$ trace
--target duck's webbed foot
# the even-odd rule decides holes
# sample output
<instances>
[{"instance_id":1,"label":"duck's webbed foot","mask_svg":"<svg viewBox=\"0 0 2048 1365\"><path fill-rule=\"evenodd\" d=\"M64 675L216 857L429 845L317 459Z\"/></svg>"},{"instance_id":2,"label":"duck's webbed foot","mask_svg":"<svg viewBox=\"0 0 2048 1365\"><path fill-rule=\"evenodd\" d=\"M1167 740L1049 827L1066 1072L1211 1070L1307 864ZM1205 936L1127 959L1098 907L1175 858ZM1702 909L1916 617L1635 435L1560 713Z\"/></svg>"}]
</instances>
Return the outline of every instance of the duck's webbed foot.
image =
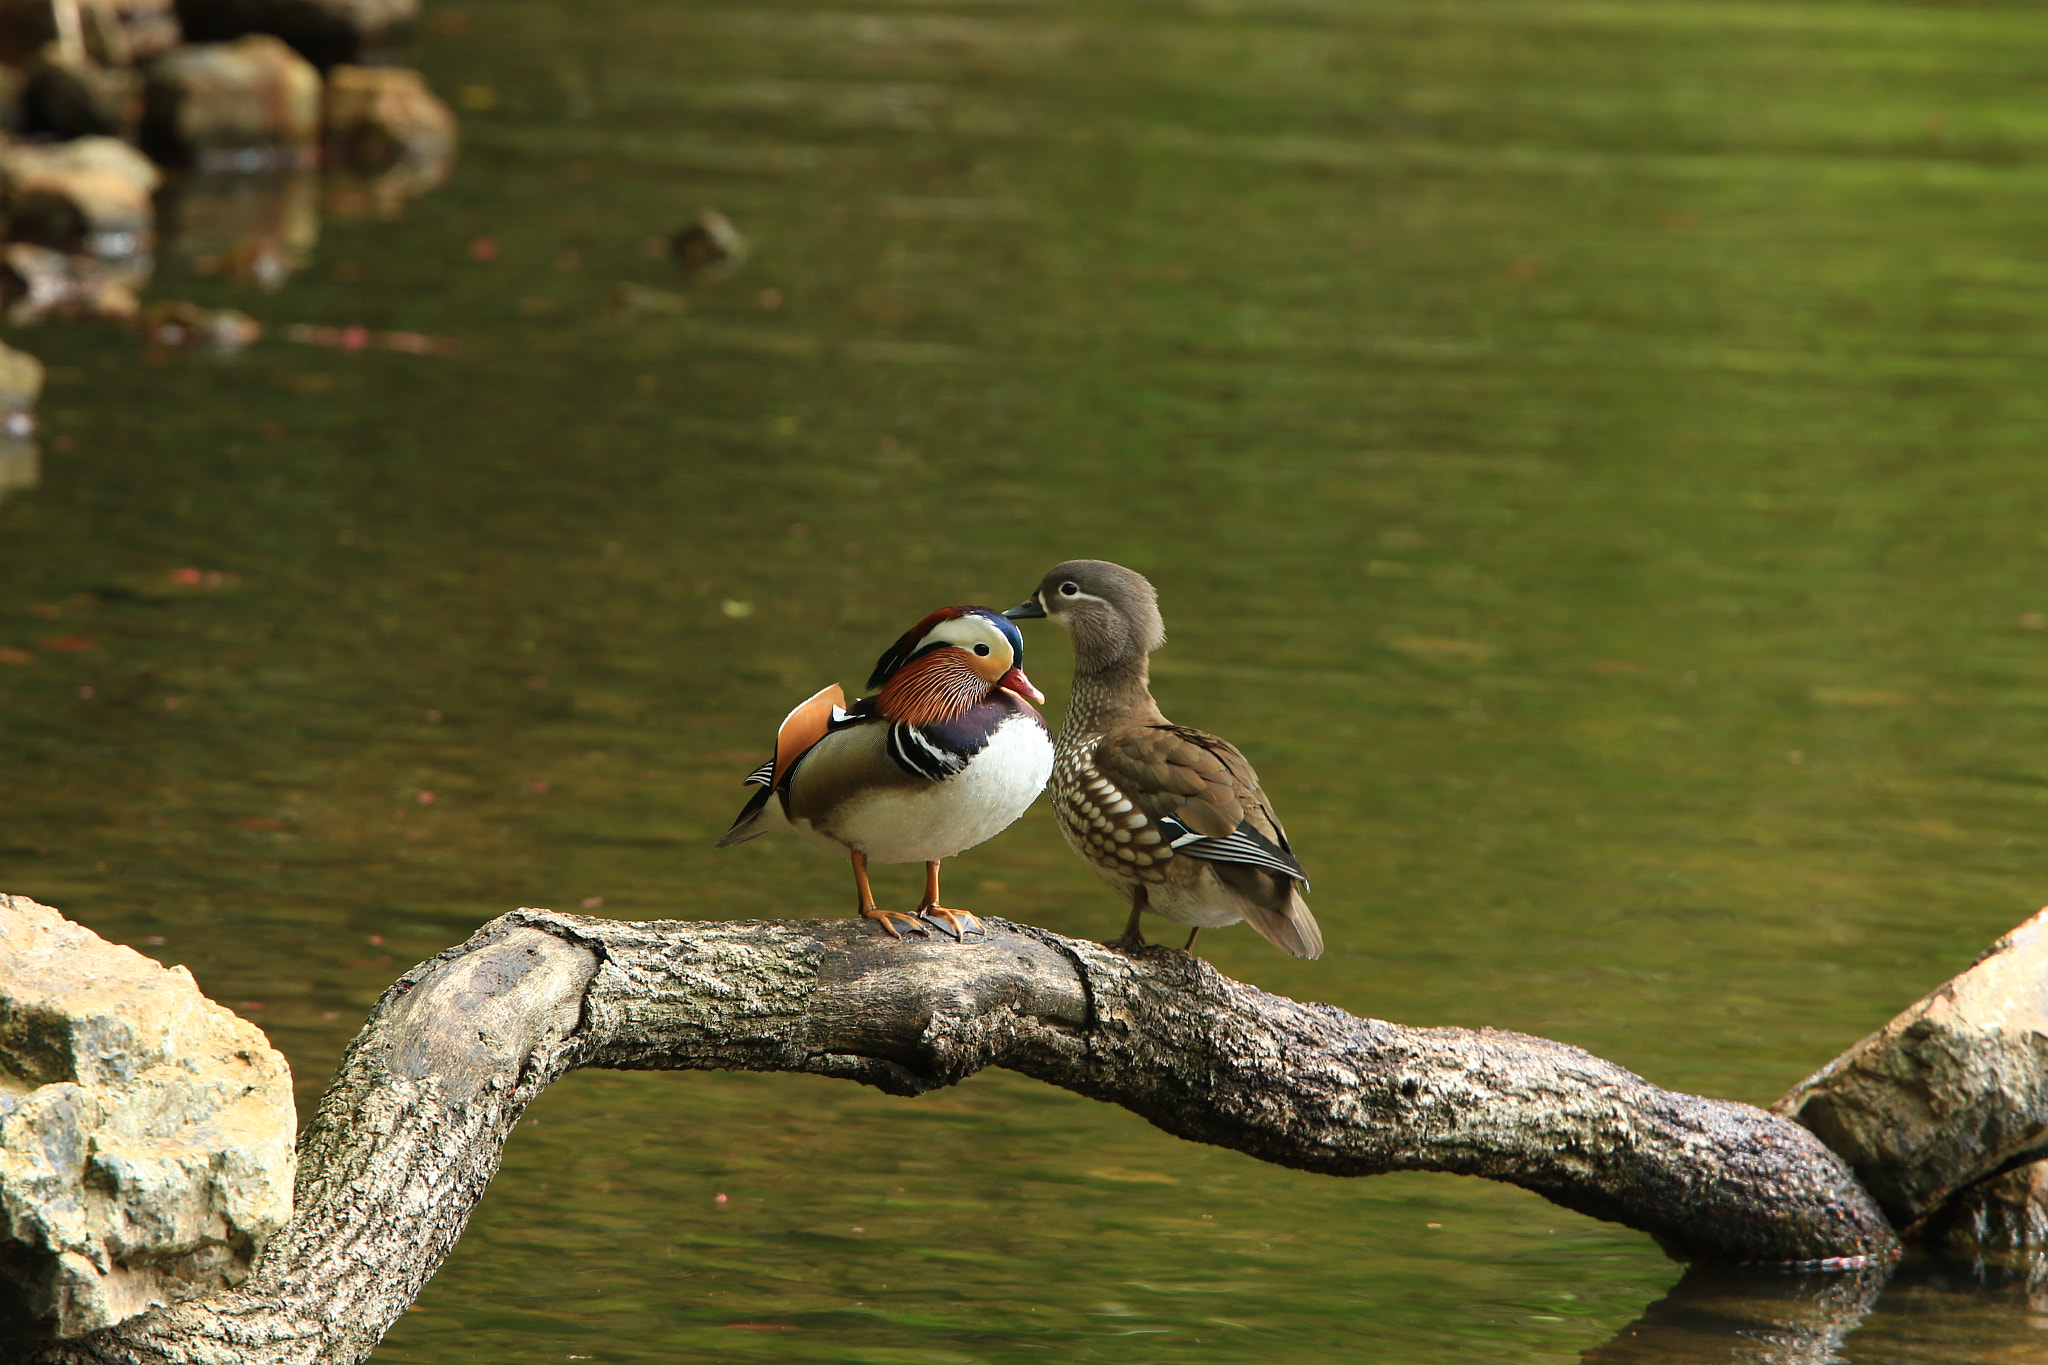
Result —
<instances>
[{"instance_id":1,"label":"duck's webbed foot","mask_svg":"<svg viewBox=\"0 0 2048 1365\"><path fill-rule=\"evenodd\" d=\"M926 863L927 881L925 895L916 913L917 917L928 924L942 919L956 941L964 941L962 922L977 932L985 934L977 918L967 912L948 909L940 904L939 878L940 860L931 860Z\"/></svg>"},{"instance_id":2,"label":"duck's webbed foot","mask_svg":"<svg viewBox=\"0 0 2048 1365\"><path fill-rule=\"evenodd\" d=\"M858 908L860 917L877 921L887 936L900 940L903 936L892 921L902 920L912 933L929 938L932 926L916 916L901 912L882 910L876 906L867 872L868 857L860 851L852 851L851 864L856 883Z\"/></svg>"},{"instance_id":3,"label":"duck's webbed foot","mask_svg":"<svg viewBox=\"0 0 2048 1365\"><path fill-rule=\"evenodd\" d=\"M893 922L901 919L910 932L929 937L932 927L920 916L869 906L861 910L861 917L877 921L887 936L901 940L903 934L897 930Z\"/></svg>"},{"instance_id":4,"label":"duck's webbed foot","mask_svg":"<svg viewBox=\"0 0 2048 1365\"><path fill-rule=\"evenodd\" d=\"M955 910L936 905L922 905L916 913L918 918L927 922L938 920L944 921L956 941L964 941L963 927L987 936L977 917L968 912Z\"/></svg>"}]
</instances>

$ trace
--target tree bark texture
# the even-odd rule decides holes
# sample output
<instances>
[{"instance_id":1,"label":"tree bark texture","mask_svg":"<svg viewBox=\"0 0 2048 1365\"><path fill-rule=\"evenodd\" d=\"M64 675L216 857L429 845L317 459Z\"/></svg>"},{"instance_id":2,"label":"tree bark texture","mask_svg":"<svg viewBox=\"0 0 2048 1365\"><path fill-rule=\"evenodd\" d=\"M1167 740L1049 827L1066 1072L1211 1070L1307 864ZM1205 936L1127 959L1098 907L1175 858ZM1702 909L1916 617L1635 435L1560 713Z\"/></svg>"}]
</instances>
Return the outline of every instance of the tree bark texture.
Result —
<instances>
[{"instance_id":1,"label":"tree bark texture","mask_svg":"<svg viewBox=\"0 0 2048 1365\"><path fill-rule=\"evenodd\" d=\"M628 923L522 909L407 973L378 1002L301 1141L295 1218L260 1253L244 1285L28 1354L37 1363L357 1362L366 1356L446 1256L495 1170L511 1126L544 1086L571 1068L795 1071L849 1079L912 1096L998 1065L1131 1110L1170 1133L1308 1171L1351 1176L1410 1170L1476 1175L1520 1185L1573 1209L1641 1229L1692 1257L1776 1263L1883 1261L1897 1246L1890 1224L1847 1165L1795 1122L1749 1106L1669 1092L1575 1047L1504 1031L1408 1028L1265 994L1177 951L1156 946L1127 953L994 919L968 940L888 940L863 921Z\"/></svg>"}]
</instances>

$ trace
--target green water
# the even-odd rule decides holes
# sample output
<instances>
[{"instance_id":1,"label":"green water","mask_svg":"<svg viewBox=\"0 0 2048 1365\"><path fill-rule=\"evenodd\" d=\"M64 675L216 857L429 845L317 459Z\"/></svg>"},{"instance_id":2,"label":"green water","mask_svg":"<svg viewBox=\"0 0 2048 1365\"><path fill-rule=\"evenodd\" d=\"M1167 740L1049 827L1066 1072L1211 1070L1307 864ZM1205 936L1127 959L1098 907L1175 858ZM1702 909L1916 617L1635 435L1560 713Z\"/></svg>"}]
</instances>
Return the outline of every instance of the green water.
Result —
<instances>
[{"instance_id":1,"label":"green water","mask_svg":"<svg viewBox=\"0 0 2048 1365\"><path fill-rule=\"evenodd\" d=\"M470 106L456 178L394 219L328 213L310 266L274 295L196 275L173 246L152 295L243 307L263 320L408 329L461 341L452 357L264 342L237 358L147 353L119 329L56 322L9 336L49 362L42 485L0 502L0 646L32 657L0 667L0 884L177 963L283 1047L309 1103L376 994L403 968L522 903L637 918L835 915L852 896L841 865L776 840L712 851L784 709L830 679L857 685L884 644L939 603L1014 603L1061 557L1113 557L1158 581L1173 641L1156 661L1161 704L1251 754L1313 875L1329 956L1296 963L1240 928L1203 936L1219 968L1273 990L1403 1022L1509 1026L1575 1041L1670 1086L1763 1103L1946 976L2047 896L2048 614L2048 105L2039 8L2026 4L1477 0L689 4L468 0L431 6L420 65ZM1334 1182L1175 1142L1128 1115L998 1073L911 1103L808 1077L577 1074L541 1099L458 1250L380 1353L395 1361L1567 1361L1630 1333L1681 1272L1640 1236L1505 1188L1443 1176ZM1945 1271L1902 1278L1840 1349L1853 1362L2044 1359L2028 1294ZM1103 938L1121 916L1040 810L950 866L951 903ZM755 244L739 275L693 284L644 244L714 204ZM1761 1360L1724 1319L1647 1359ZM1030 671L1061 707L1065 644L1032 627ZM621 282L685 296L622 310ZM882 895L908 903L912 873L884 868Z\"/></svg>"}]
</instances>

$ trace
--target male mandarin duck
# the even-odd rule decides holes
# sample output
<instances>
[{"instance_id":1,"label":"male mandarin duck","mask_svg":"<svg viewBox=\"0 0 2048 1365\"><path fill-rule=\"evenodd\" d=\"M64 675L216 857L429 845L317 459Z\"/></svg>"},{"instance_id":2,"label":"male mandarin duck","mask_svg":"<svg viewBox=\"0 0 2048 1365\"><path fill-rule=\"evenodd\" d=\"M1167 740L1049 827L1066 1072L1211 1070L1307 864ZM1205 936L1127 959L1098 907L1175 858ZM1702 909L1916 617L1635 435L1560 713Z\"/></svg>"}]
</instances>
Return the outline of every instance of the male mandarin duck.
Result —
<instances>
[{"instance_id":1,"label":"male mandarin duck","mask_svg":"<svg viewBox=\"0 0 2048 1365\"><path fill-rule=\"evenodd\" d=\"M716 846L726 848L775 829L796 832L851 856L860 916L876 920L890 937L901 937L894 920L922 933L939 919L960 939L962 921L974 928L974 916L940 905L939 862L995 835L1019 818L1044 788L1054 760L1047 724L1030 703L1045 700L1022 671L1022 638L1014 624L994 610L956 605L928 615L881 656L866 686L877 691L847 707L839 685L828 686L790 712L778 731L774 756L745 780L761 787ZM921 862L927 869L925 896L914 914L877 909L867 874L868 863Z\"/></svg>"},{"instance_id":2,"label":"male mandarin duck","mask_svg":"<svg viewBox=\"0 0 2048 1365\"><path fill-rule=\"evenodd\" d=\"M1074 689L1058 741L1052 781L1053 806L1065 839L1098 876L1130 901L1132 914L1114 948L1143 944L1140 917L1147 911L1191 928L1189 949L1201 928L1246 921L1277 948L1313 960L1324 950L1321 932L1301 893L1309 882L1250 764L1236 748L1214 735L1168 722L1149 691L1148 655L1166 641L1153 585L1138 573L1104 560L1072 560L1052 568L1031 598L1004 614L1013 619L1048 618L1071 631L1075 655Z\"/></svg>"}]
</instances>

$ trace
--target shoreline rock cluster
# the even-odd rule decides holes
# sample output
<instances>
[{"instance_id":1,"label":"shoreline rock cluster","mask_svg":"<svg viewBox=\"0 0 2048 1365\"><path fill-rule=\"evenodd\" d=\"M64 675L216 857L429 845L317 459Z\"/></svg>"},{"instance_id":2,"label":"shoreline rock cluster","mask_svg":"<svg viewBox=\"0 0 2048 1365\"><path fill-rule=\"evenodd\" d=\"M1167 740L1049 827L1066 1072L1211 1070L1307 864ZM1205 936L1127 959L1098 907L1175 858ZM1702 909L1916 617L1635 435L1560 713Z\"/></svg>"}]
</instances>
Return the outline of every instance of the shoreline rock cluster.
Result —
<instances>
[{"instance_id":1,"label":"shoreline rock cluster","mask_svg":"<svg viewBox=\"0 0 2048 1365\"><path fill-rule=\"evenodd\" d=\"M161 218L171 214L196 230L202 244L186 252L197 268L274 289L307 261L316 235L320 174L336 198L382 215L446 180L457 146L457 117L415 70L394 64L417 19L417 0L0 0L0 314L17 327L55 314L148 324L139 296L154 274ZM33 449L0 450L0 493L34 484L38 459ZM243 344L261 329L239 312L185 335ZM10 408L7 441L28 441L33 398L27 409ZM18 368L17 353L0 343L0 372Z\"/></svg>"}]
</instances>

